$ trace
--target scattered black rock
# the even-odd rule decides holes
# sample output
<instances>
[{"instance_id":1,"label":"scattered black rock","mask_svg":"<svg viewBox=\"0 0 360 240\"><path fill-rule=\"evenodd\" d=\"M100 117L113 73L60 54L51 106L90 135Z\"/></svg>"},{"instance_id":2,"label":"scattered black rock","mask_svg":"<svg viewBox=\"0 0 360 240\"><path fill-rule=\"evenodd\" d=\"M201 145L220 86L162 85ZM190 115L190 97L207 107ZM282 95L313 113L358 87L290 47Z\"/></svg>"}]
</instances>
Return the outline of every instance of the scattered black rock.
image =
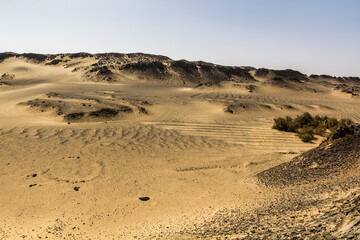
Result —
<instances>
[{"instance_id":1,"label":"scattered black rock","mask_svg":"<svg viewBox=\"0 0 360 240\"><path fill-rule=\"evenodd\" d=\"M13 74L5 73L1 75L0 78L0 85L8 86L9 85L13 85L10 83L13 79L14 81L15 75Z\"/></svg>"},{"instance_id":2,"label":"scattered black rock","mask_svg":"<svg viewBox=\"0 0 360 240\"><path fill-rule=\"evenodd\" d=\"M227 106L224 110L224 112L233 114L234 112L233 107L234 106L231 105Z\"/></svg>"},{"instance_id":3,"label":"scattered black rock","mask_svg":"<svg viewBox=\"0 0 360 240\"><path fill-rule=\"evenodd\" d=\"M148 114L148 111L143 107L138 107L139 113L146 114Z\"/></svg>"},{"instance_id":4,"label":"scattered black rock","mask_svg":"<svg viewBox=\"0 0 360 240\"><path fill-rule=\"evenodd\" d=\"M67 54L71 59L78 58L80 58L93 57L93 55L89 53L81 52L78 53L68 54Z\"/></svg>"},{"instance_id":5,"label":"scattered black rock","mask_svg":"<svg viewBox=\"0 0 360 240\"><path fill-rule=\"evenodd\" d=\"M71 113L64 115L64 119L68 121L80 120L80 119L84 118L85 114L84 112L74 112L76 113Z\"/></svg>"},{"instance_id":6,"label":"scattered black rock","mask_svg":"<svg viewBox=\"0 0 360 240\"><path fill-rule=\"evenodd\" d=\"M249 84L251 85L247 85L245 88L251 93L257 88L255 85Z\"/></svg>"},{"instance_id":7,"label":"scattered black rock","mask_svg":"<svg viewBox=\"0 0 360 240\"><path fill-rule=\"evenodd\" d=\"M256 77L260 77L265 79L265 83L273 85L278 87L294 89L298 89L301 83L307 82L310 80L309 79L306 75L294 70L289 69L283 70L276 70L261 68L260 68L256 70L255 75Z\"/></svg>"},{"instance_id":8,"label":"scattered black rock","mask_svg":"<svg viewBox=\"0 0 360 240\"><path fill-rule=\"evenodd\" d=\"M21 55L23 57L29 60L31 60L37 62L43 62L51 56L49 55L40 54L30 53L25 53Z\"/></svg>"},{"instance_id":9,"label":"scattered black rock","mask_svg":"<svg viewBox=\"0 0 360 240\"><path fill-rule=\"evenodd\" d=\"M123 70L129 71L134 73L135 72L140 72L153 76L160 78L166 77L168 73L167 74L165 66L162 62L158 61L154 61L156 62L141 62L131 63L121 66L120 69Z\"/></svg>"},{"instance_id":10,"label":"scattered black rock","mask_svg":"<svg viewBox=\"0 0 360 240\"><path fill-rule=\"evenodd\" d=\"M51 62L44 64L47 65L56 65L60 63L61 62L63 62L63 60L55 59L56 60L52 60Z\"/></svg>"},{"instance_id":11,"label":"scattered black rock","mask_svg":"<svg viewBox=\"0 0 360 240\"><path fill-rule=\"evenodd\" d=\"M150 197L139 197L139 200L143 201L147 201L150 200Z\"/></svg>"},{"instance_id":12,"label":"scattered black rock","mask_svg":"<svg viewBox=\"0 0 360 240\"><path fill-rule=\"evenodd\" d=\"M328 75L322 74L324 75L320 75L321 78L328 79L335 79L336 77Z\"/></svg>"},{"instance_id":13,"label":"scattered black rock","mask_svg":"<svg viewBox=\"0 0 360 240\"><path fill-rule=\"evenodd\" d=\"M38 174L29 174L31 175L27 175L27 178L33 177L33 178L38 176L36 175Z\"/></svg>"},{"instance_id":14,"label":"scattered black rock","mask_svg":"<svg viewBox=\"0 0 360 240\"><path fill-rule=\"evenodd\" d=\"M33 187L38 185L37 184L30 184L29 187Z\"/></svg>"},{"instance_id":15,"label":"scattered black rock","mask_svg":"<svg viewBox=\"0 0 360 240\"><path fill-rule=\"evenodd\" d=\"M358 96L360 92L360 88L359 86L355 86L351 84L348 83L344 84L346 83L343 83L339 84L334 84L335 87L333 88L336 90L340 90L345 93L350 94L353 96ZM346 79L348 79L347 77Z\"/></svg>"},{"instance_id":16,"label":"scattered black rock","mask_svg":"<svg viewBox=\"0 0 360 240\"><path fill-rule=\"evenodd\" d=\"M355 134L355 131L359 131L359 125L355 125L353 124L349 126L347 125L342 125L331 135L329 139L331 140L335 140L340 138L344 138L346 135L351 134Z\"/></svg>"},{"instance_id":17,"label":"scattered black rock","mask_svg":"<svg viewBox=\"0 0 360 240\"><path fill-rule=\"evenodd\" d=\"M3 52L5 53L0 53L0 62L1 62L6 59L13 57L16 57L18 54L11 52Z\"/></svg>"},{"instance_id":18,"label":"scattered black rock","mask_svg":"<svg viewBox=\"0 0 360 240\"><path fill-rule=\"evenodd\" d=\"M80 187L76 186L78 187L74 187L75 192L76 191L79 191Z\"/></svg>"},{"instance_id":19,"label":"scattered black rock","mask_svg":"<svg viewBox=\"0 0 360 240\"><path fill-rule=\"evenodd\" d=\"M119 110L114 109L110 108L102 108L102 109L95 111L90 112L89 115L89 116L93 117L108 118L115 117L117 114L118 116ZM130 107L129 109L131 109Z\"/></svg>"},{"instance_id":20,"label":"scattered black rock","mask_svg":"<svg viewBox=\"0 0 360 240\"><path fill-rule=\"evenodd\" d=\"M283 106L287 109L294 109L294 107L290 105L285 105Z\"/></svg>"},{"instance_id":21,"label":"scattered black rock","mask_svg":"<svg viewBox=\"0 0 360 240\"><path fill-rule=\"evenodd\" d=\"M313 79L317 79L321 76L314 74L312 74L308 77Z\"/></svg>"},{"instance_id":22,"label":"scattered black rock","mask_svg":"<svg viewBox=\"0 0 360 240\"><path fill-rule=\"evenodd\" d=\"M107 66L104 66L100 67L95 67L93 68L89 71L90 73L97 72L98 75L107 75L112 74L111 70L109 70Z\"/></svg>"},{"instance_id":23,"label":"scattered black rock","mask_svg":"<svg viewBox=\"0 0 360 240\"><path fill-rule=\"evenodd\" d=\"M289 199L280 199L273 203L268 207L260 208L253 211L233 210L228 210L227 214L218 213L212 219L198 224L194 224L194 229L184 230L178 232L187 239L240 239L244 240L263 239L324 239L328 240L343 239L359 239L360 235L360 217L359 213L360 207L360 199L359 192L354 194L349 192L347 196L343 198L335 198L311 201L302 200L302 195L296 195Z\"/></svg>"}]
</instances>

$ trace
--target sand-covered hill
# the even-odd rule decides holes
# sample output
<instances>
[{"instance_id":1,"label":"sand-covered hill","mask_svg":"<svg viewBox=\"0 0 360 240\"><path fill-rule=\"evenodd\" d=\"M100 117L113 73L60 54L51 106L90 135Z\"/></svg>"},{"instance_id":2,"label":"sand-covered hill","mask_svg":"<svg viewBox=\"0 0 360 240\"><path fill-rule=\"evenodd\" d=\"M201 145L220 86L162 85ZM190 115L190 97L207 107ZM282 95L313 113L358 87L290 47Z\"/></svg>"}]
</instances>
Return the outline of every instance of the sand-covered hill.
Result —
<instances>
[{"instance_id":1,"label":"sand-covered hill","mask_svg":"<svg viewBox=\"0 0 360 240\"><path fill-rule=\"evenodd\" d=\"M316 237L358 237L357 223L346 232L347 226L357 219L358 173L358 125L341 129L334 135L319 136L311 143L303 143L295 133L280 132L272 128L274 118L289 116L294 117L305 112L339 118L349 118L355 122L360 122L360 79L356 77L334 77L323 75L306 75L294 70L279 70L224 66L198 61L173 60L167 57L145 54L93 54L83 53L55 55L0 53L0 224L0 239L146 239L150 238L175 239L212 238L267 239Z\"/></svg>"},{"instance_id":2,"label":"sand-covered hill","mask_svg":"<svg viewBox=\"0 0 360 240\"><path fill-rule=\"evenodd\" d=\"M215 84L224 81L252 82L256 80L248 72L254 68L248 67L228 67L202 62L191 62L184 60L175 61L167 57L156 55L138 53L126 54L113 53L97 54L80 53L70 54L44 55L38 54L28 54L2 53L0 56L0 62L10 58L15 58L22 59L29 62L51 66L57 66L61 65L67 68L71 68L73 72L81 71L84 78L95 81L114 82L122 82L130 79L134 80L149 81L174 85L195 86L199 84ZM85 60L89 60L89 64L79 64Z\"/></svg>"},{"instance_id":3,"label":"sand-covered hill","mask_svg":"<svg viewBox=\"0 0 360 240\"><path fill-rule=\"evenodd\" d=\"M251 67L244 67L224 66L200 61L192 62L184 60L173 60L164 56L139 53L122 54L116 53L91 54L87 53L61 54L36 54L30 53L20 54L10 53L0 53L0 62L5 60L14 58L21 59L28 62L50 66L62 66L65 68L71 68L72 72L80 71L85 79L96 81L113 82L123 82L130 79L134 80L149 81L166 84L182 86L214 85L223 82L246 83L262 82L264 84L268 84L282 87L293 88L299 87L302 83L314 83L329 86L357 95L359 91L358 85L360 81L360 77L336 77L325 75L312 75L308 76L297 71L289 69L285 70L258 69ZM87 61L87 64L81 64Z\"/></svg>"}]
</instances>

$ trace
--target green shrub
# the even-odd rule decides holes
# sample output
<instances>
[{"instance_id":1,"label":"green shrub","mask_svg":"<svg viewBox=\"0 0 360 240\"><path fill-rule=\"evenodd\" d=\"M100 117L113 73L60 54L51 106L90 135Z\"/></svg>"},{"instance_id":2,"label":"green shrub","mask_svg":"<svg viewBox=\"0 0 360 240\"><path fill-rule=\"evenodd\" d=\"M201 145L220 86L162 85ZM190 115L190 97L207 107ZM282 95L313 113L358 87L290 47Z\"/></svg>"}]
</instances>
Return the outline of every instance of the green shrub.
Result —
<instances>
[{"instance_id":1,"label":"green shrub","mask_svg":"<svg viewBox=\"0 0 360 240\"><path fill-rule=\"evenodd\" d=\"M274 119L274 125L271 127L274 129L276 129L280 131L288 131L288 125L285 119L283 118L279 118L281 117Z\"/></svg>"},{"instance_id":2,"label":"green shrub","mask_svg":"<svg viewBox=\"0 0 360 240\"><path fill-rule=\"evenodd\" d=\"M324 136L326 132L327 129L326 128L324 125L319 125L321 124L317 125L318 126L314 127L314 134L321 136Z\"/></svg>"},{"instance_id":3,"label":"green shrub","mask_svg":"<svg viewBox=\"0 0 360 240\"><path fill-rule=\"evenodd\" d=\"M301 115L296 117L294 121L295 121L295 123L301 127L306 126L304 125L308 125L310 124L314 121L313 118L310 113L306 112Z\"/></svg>"},{"instance_id":4,"label":"green shrub","mask_svg":"<svg viewBox=\"0 0 360 240\"><path fill-rule=\"evenodd\" d=\"M310 142L315 139L314 135L326 136L325 135L328 130L332 132L336 130L340 125L345 124L350 124L354 122L351 119L345 118L338 120L335 118L330 118L327 116L322 116L316 115L314 118L310 113L306 112L301 115L296 117L294 119L288 116L284 118L279 117L274 119L274 125L271 127L280 131L292 132L296 132L303 142Z\"/></svg>"},{"instance_id":5,"label":"green shrub","mask_svg":"<svg viewBox=\"0 0 360 240\"><path fill-rule=\"evenodd\" d=\"M288 130L288 132L296 132L296 129L299 128L298 124L294 121L293 120L291 117L287 116L285 118L287 124Z\"/></svg>"},{"instance_id":6,"label":"green shrub","mask_svg":"<svg viewBox=\"0 0 360 240\"><path fill-rule=\"evenodd\" d=\"M280 131L292 132L296 132L296 130L298 127L296 123L295 123L291 117L287 116L284 118L278 118L274 119L274 125L271 127L274 129L276 129Z\"/></svg>"},{"instance_id":7,"label":"green shrub","mask_svg":"<svg viewBox=\"0 0 360 240\"><path fill-rule=\"evenodd\" d=\"M347 118L342 118L342 120L341 118L339 122L340 124L341 125L346 124L350 124L354 123L351 119Z\"/></svg>"},{"instance_id":8,"label":"green shrub","mask_svg":"<svg viewBox=\"0 0 360 240\"><path fill-rule=\"evenodd\" d=\"M299 134L309 134L314 135L314 131L312 127L306 126L302 127L304 128L299 128L295 131Z\"/></svg>"},{"instance_id":9,"label":"green shrub","mask_svg":"<svg viewBox=\"0 0 360 240\"><path fill-rule=\"evenodd\" d=\"M296 131L298 135L303 142L310 142L315 139L314 135L314 131L311 127L307 126L305 126L302 128L297 129L297 131Z\"/></svg>"},{"instance_id":10,"label":"green shrub","mask_svg":"<svg viewBox=\"0 0 360 240\"><path fill-rule=\"evenodd\" d=\"M325 124L327 129L330 129L332 131L336 129L339 125L339 121L335 118L328 118Z\"/></svg>"},{"instance_id":11,"label":"green shrub","mask_svg":"<svg viewBox=\"0 0 360 240\"><path fill-rule=\"evenodd\" d=\"M306 134L301 134L299 135L301 140L304 142L310 142L316 138L313 137L315 136L308 133L304 133Z\"/></svg>"}]
</instances>

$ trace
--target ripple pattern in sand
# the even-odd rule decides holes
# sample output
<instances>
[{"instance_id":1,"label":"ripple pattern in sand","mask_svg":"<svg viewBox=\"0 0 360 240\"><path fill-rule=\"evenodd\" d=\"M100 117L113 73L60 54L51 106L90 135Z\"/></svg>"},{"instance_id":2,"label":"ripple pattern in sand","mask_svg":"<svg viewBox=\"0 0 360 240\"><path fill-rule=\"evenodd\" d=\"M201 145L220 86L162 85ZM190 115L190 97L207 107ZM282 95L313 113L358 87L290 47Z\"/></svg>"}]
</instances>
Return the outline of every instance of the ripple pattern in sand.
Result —
<instances>
[{"instance_id":1,"label":"ripple pattern in sand","mask_svg":"<svg viewBox=\"0 0 360 240\"><path fill-rule=\"evenodd\" d=\"M175 130L184 135L193 136L198 136L211 138L225 141L225 142L233 144L238 144L250 149L265 151L305 151L316 146L315 144L307 143L303 143L295 134L291 133L278 132L278 131L272 129L269 123L260 121L257 125L248 126L245 122L241 124L204 123L188 122L147 122L143 124L152 125L159 128L167 130Z\"/></svg>"}]
</instances>

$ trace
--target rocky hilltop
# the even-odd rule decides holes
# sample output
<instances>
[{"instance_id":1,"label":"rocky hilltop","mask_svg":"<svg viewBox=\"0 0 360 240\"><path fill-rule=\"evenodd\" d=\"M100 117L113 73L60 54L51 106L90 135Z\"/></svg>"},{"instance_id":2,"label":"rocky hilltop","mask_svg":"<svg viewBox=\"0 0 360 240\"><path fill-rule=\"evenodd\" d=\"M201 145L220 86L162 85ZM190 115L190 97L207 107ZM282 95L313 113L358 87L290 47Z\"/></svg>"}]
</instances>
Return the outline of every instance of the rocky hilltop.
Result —
<instances>
[{"instance_id":1,"label":"rocky hilltop","mask_svg":"<svg viewBox=\"0 0 360 240\"><path fill-rule=\"evenodd\" d=\"M195 86L201 84L215 84L223 81L246 82L252 82L256 81L248 71L255 69L250 67L232 67L224 66L203 62L191 62L184 60L175 61L165 56L137 53L124 54L116 53L93 54L85 53L46 55L36 54L0 53L0 61L10 58L21 58L36 63L48 65L56 65L65 64L72 60L88 58L92 59L96 62L88 66L76 67L76 64L66 65L66 67L74 67L72 71L84 71L84 77L96 81L118 82L124 75L133 79L142 80L150 80L165 83L172 83L178 85L184 85Z\"/></svg>"},{"instance_id":2,"label":"rocky hilltop","mask_svg":"<svg viewBox=\"0 0 360 240\"><path fill-rule=\"evenodd\" d=\"M291 161L271 168L258 174L258 178L266 185L271 186L295 185L307 183L315 182L321 179L343 174L358 168L360 157L360 124L353 124L349 125L341 125L329 138L322 142L319 146L296 157Z\"/></svg>"},{"instance_id":3,"label":"rocky hilltop","mask_svg":"<svg viewBox=\"0 0 360 240\"><path fill-rule=\"evenodd\" d=\"M117 82L121 82L125 79L137 80L192 87L205 85L206 86L219 84L223 82L244 83L255 83L280 87L296 89L304 89L303 86L312 83L331 87L356 96L360 93L360 77L336 77L325 75L312 75L308 76L295 70L274 70L262 68L225 66L199 61L173 60L165 56L140 53L131 53L127 54L117 53L104 53L96 54L84 53L62 54L41 54L29 53L19 54L10 52L0 53L0 62L10 58L17 58L39 64L58 66L62 65L66 68L71 68L73 72L81 72L85 79L94 81ZM93 62L88 65L79 65L80 59L89 59Z\"/></svg>"},{"instance_id":4,"label":"rocky hilltop","mask_svg":"<svg viewBox=\"0 0 360 240\"><path fill-rule=\"evenodd\" d=\"M290 237L305 236L316 239L359 239L360 235L360 192L358 188L360 180L358 176L360 160L360 124L352 124L350 125L342 125L330 136L317 147L306 152L296 157L292 161L274 167L259 173L257 176L262 183L269 187L282 188L289 187L293 192L289 193L290 197L287 203L283 202L283 206L278 208L270 213L279 217L278 224L283 224L287 221L292 222L288 229L279 230L278 234L285 235ZM303 200L304 196L308 195L310 191L314 191L318 194L323 194L328 196L320 200L311 199ZM304 213L304 209L317 209L317 215ZM338 189L348 189L348 193L343 197L338 193ZM297 195L295 188L303 189L302 194ZM291 214L290 219L286 220L286 213ZM311 220L306 219L310 214ZM270 236L263 232L264 236Z\"/></svg>"}]
</instances>

